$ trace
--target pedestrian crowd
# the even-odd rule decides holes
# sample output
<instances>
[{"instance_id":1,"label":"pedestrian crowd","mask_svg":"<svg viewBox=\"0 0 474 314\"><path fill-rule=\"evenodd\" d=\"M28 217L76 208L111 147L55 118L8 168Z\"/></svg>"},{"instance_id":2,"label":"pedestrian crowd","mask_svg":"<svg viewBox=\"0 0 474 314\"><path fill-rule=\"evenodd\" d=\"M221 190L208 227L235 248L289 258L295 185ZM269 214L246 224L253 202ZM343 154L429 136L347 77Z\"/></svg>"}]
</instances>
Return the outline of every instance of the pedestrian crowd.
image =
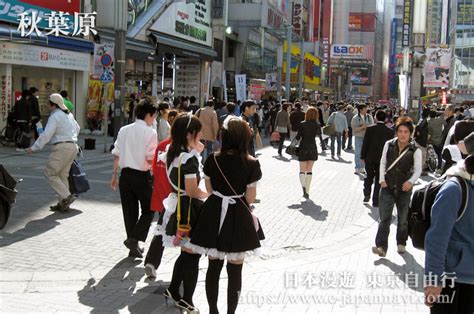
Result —
<instances>
[{"instance_id":1,"label":"pedestrian crowd","mask_svg":"<svg viewBox=\"0 0 474 314\"><path fill-rule=\"evenodd\" d=\"M420 108L420 118L416 124L405 110L368 103L311 101L257 102L250 100L240 103L207 101L201 108L194 98L177 97L173 103L165 99L158 104L147 97L133 103L133 121L119 130L112 152L114 159L111 182L112 189L119 189L127 238L123 242L132 258L143 258L144 249L139 242L145 242L155 213L158 218L157 226L144 262L146 276L155 278L165 247L179 247L181 251L174 264L171 282L164 294L166 302L192 314L199 311L192 301L197 282L199 261L204 254L208 259L205 287L210 313L218 313L219 278L225 261L228 279L227 296L228 313L235 313L242 286L242 265L249 255L259 255L264 233L253 206L257 198L257 184L262 174L256 150L262 146L262 138L269 138L276 149L276 159L283 159L287 153L299 160L299 178L304 198L310 198L312 180L318 176L312 171L319 155L329 153L332 160L341 159L342 150L354 152L354 174L364 180L363 194L365 203L372 201L372 206L379 209L380 220L372 252L381 258L386 256L393 209L397 208L397 252L404 255L409 234L408 226L410 202L416 181L430 170L437 179L459 177L467 183L467 197L458 181L448 181L442 186L431 209L431 226L426 235L426 272L441 277L456 273L456 285L443 288L436 284L425 287L426 302L434 313L468 313L462 310L473 310L474 270L471 264L474 257L474 159L474 122L471 109L446 105L441 113L436 106ZM78 152L76 143L79 128L68 106L67 94L62 93L49 96L50 115L44 131L29 149L29 154L41 149L49 142L54 145L45 172L51 186L60 197L55 210L67 211L75 197L69 193L67 179L69 168ZM31 88L15 106L15 114L26 130L32 126L35 88ZM447 305L435 302L441 294L451 294L456 302ZM459 216L456 210L464 201L468 208ZM428 167L434 158L435 170ZM284 150L287 138L290 142Z\"/></svg>"}]
</instances>

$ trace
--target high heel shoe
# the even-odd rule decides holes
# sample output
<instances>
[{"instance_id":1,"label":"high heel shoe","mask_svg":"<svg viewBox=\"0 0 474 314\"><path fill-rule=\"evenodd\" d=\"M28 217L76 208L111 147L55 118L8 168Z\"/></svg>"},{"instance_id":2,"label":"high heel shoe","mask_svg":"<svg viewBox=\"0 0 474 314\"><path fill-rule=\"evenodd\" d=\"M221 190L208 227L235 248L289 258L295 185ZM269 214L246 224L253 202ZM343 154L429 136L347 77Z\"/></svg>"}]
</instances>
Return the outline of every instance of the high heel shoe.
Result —
<instances>
[{"instance_id":1,"label":"high heel shoe","mask_svg":"<svg viewBox=\"0 0 474 314\"><path fill-rule=\"evenodd\" d=\"M184 311L189 314L193 314L200 313L199 309L198 309L194 306L191 305L184 300L182 299L178 301L177 301L175 305Z\"/></svg>"},{"instance_id":2,"label":"high heel shoe","mask_svg":"<svg viewBox=\"0 0 474 314\"><path fill-rule=\"evenodd\" d=\"M172 300L173 303L176 307L179 300L179 299L177 300L175 299L169 290L170 289L166 289L164 293L163 292L163 296L165 300L166 308L168 305L168 299Z\"/></svg>"}]
</instances>

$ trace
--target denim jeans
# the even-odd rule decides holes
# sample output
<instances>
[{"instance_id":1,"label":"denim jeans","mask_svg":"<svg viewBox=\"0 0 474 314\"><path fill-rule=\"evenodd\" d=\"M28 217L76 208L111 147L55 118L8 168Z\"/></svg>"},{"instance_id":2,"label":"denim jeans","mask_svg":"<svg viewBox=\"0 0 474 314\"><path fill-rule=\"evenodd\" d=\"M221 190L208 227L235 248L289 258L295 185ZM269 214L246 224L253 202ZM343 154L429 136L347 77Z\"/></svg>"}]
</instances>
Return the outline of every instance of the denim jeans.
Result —
<instances>
[{"instance_id":1,"label":"denim jeans","mask_svg":"<svg viewBox=\"0 0 474 314\"><path fill-rule=\"evenodd\" d=\"M355 168L358 169L362 169L363 167L360 157L363 143L363 137L357 137L357 135L354 139L355 149L354 156L355 164Z\"/></svg>"},{"instance_id":2,"label":"denim jeans","mask_svg":"<svg viewBox=\"0 0 474 314\"><path fill-rule=\"evenodd\" d=\"M336 132L335 135L331 136L331 145L330 143L331 156L334 156L335 144L336 140L337 142L337 155L340 156L341 154L342 137L342 133Z\"/></svg>"},{"instance_id":3,"label":"denim jeans","mask_svg":"<svg viewBox=\"0 0 474 314\"><path fill-rule=\"evenodd\" d=\"M412 192L405 192L398 190L393 190L386 188L382 188L380 192L379 203L379 208L380 220L375 241L377 247L381 247L386 251L388 247L388 239L392 217L393 208L396 203L397 209L397 229L396 240L398 245L405 245L408 238L408 212L410 200Z\"/></svg>"},{"instance_id":4,"label":"denim jeans","mask_svg":"<svg viewBox=\"0 0 474 314\"><path fill-rule=\"evenodd\" d=\"M204 164L205 160L213 153L213 146L214 142L205 140L201 140L201 141L204 145L204 149L202 153L202 157L203 157L202 163Z\"/></svg>"}]
</instances>

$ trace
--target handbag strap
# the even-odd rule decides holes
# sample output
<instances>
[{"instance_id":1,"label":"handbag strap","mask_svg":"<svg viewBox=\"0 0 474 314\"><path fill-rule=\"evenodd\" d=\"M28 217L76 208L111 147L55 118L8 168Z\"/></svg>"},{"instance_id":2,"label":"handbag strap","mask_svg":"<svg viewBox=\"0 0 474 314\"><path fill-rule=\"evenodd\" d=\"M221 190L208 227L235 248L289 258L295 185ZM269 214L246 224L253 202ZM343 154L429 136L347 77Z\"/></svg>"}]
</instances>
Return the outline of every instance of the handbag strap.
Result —
<instances>
[{"instance_id":1,"label":"handbag strap","mask_svg":"<svg viewBox=\"0 0 474 314\"><path fill-rule=\"evenodd\" d=\"M218 162L217 161L215 153L213 156L214 158L215 163L219 171L229 187L232 191L235 194L233 195L238 195L238 194L232 186L224 174ZM252 214L252 212L249 207L242 199L243 198L239 198L240 202L241 201L251 214Z\"/></svg>"},{"instance_id":2,"label":"handbag strap","mask_svg":"<svg viewBox=\"0 0 474 314\"><path fill-rule=\"evenodd\" d=\"M181 156L178 161L178 191L177 196L178 194L177 207L177 225L178 229L180 227L181 215L181 197L180 199L181 193L181 160L182 162ZM187 225L191 224L190 223L191 202L191 196L189 201L188 216L188 220Z\"/></svg>"},{"instance_id":3,"label":"handbag strap","mask_svg":"<svg viewBox=\"0 0 474 314\"><path fill-rule=\"evenodd\" d=\"M408 146L398 157L389 167L385 172L386 175L401 159L407 152L408 152L409 148Z\"/></svg>"}]
</instances>

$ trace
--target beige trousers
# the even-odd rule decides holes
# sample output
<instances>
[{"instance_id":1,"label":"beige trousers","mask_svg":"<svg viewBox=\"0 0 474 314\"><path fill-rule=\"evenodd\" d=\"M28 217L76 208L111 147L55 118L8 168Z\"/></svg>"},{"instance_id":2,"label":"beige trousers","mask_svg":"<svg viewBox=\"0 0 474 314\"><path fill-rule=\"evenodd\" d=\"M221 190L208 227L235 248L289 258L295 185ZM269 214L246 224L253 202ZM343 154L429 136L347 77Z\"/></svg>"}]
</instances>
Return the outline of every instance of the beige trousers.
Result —
<instances>
[{"instance_id":1,"label":"beige trousers","mask_svg":"<svg viewBox=\"0 0 474 314\"><path fill-rule=\"evenodd\" d=\"M49 182L52 189L59 195L59 199L62 200L70 195L68 179L69 175L70 168L78 152L77 144L73 143L61 143L54 145L51 153L48 159L48 162L44 173Z\"/></svg>"}]
</instances>

